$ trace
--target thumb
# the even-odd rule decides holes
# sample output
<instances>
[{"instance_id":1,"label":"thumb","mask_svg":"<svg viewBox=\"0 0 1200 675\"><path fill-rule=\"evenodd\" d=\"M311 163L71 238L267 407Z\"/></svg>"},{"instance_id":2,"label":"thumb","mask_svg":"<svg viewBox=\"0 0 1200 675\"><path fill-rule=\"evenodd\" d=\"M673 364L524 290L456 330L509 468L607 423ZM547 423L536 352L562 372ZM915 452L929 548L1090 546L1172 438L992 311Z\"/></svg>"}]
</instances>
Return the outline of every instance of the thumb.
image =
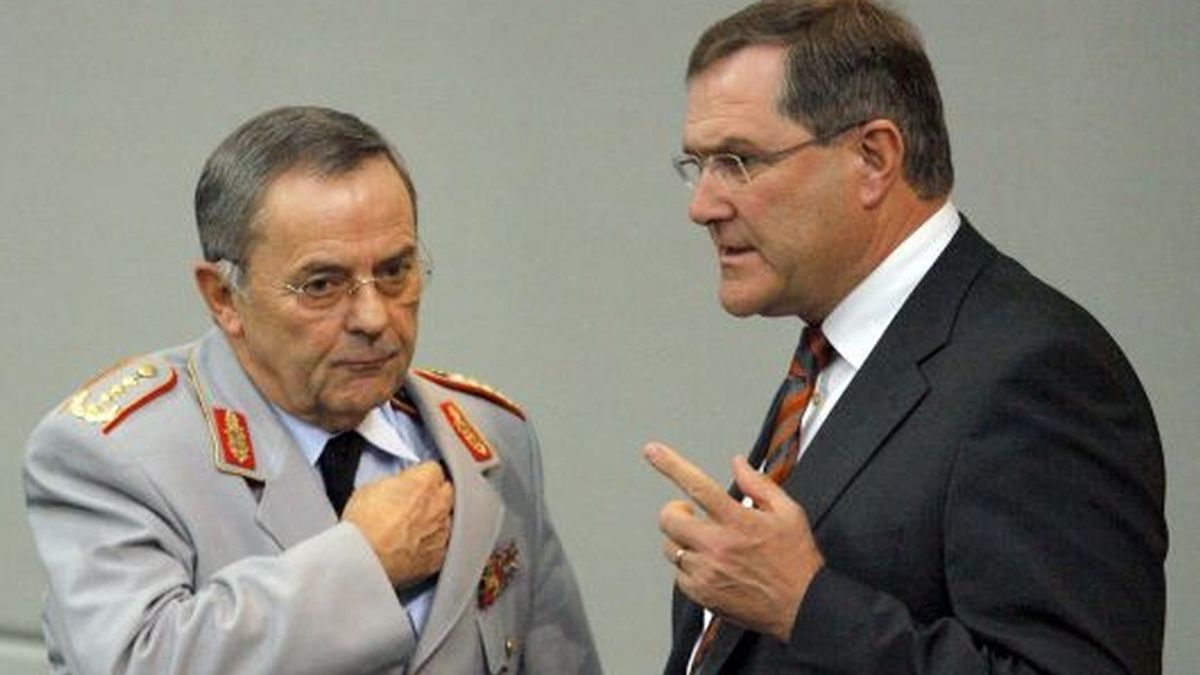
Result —
<instances>
[{"instance_id":1,"label":"thumb","mask_svg":"<svg viewBox=\"0 0 1200 675\"><path fill-rule=\"evenodd\" d=\"M744 495L752 499L756 507L764 511L775 511L783 501L791 500L787 494L767 476L750 467L745 457L739 455L733 459L733 471L735 482Z\"/></svg>"}]
</instances>

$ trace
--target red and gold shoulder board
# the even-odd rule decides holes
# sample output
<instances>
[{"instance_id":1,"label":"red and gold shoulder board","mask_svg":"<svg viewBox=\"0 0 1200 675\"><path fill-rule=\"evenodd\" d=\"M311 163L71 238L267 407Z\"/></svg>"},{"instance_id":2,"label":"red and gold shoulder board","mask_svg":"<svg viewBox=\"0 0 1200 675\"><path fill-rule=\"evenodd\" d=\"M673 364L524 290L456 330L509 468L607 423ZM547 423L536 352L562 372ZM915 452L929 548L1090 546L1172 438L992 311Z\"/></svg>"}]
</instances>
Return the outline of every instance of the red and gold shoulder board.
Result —
<instances>
[{"instance_id":1,"label":"red and gold shoulder board","mask_svg":"<svg viewBox=\"0 0 1200 675\"><path fill-rule=\"evenodd\" d=\"M414 368L416 374L428 380L451 389L481 397L507 410L521 419L525 419L525 414L519 405L498 391L483 382L455 373L441 370Z\"/></svg>"},{"instance_id":2,"label":"red and gold shoulder board","mask_svg":"<svg viewBox=\"0 0 1200 675\"><path fill-rule=\"evenodd\" d=\"M63 404L62 410L84 421L98 426L102 434L108 434L132 414L172 388L178 380L177 372L159 357L143 356L124 360L88 381Z\"/></svg>"}]
</instances>

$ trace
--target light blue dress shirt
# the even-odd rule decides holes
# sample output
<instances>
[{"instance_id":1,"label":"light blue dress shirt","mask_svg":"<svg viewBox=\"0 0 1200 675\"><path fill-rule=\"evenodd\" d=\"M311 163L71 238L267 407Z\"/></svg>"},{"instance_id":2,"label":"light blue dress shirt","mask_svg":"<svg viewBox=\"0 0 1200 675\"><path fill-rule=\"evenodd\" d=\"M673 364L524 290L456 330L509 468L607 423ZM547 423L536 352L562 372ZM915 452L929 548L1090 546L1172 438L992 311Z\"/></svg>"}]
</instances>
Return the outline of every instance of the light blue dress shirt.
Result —
<instances>
[{"instance_id":1,"label":"light blue dress shirt","mask_svg":"<svg viewBox=\"0 0 1200 675\"><path fill-rule=\"evenodd\" d=\"M355 478L355 485L359 486L396 473L421 461L440 461L440 454L430 438L418 421L385 403L371 410L355 430L367 440ZM327 442L334 434L299 419L274 406L277 415L316 472L317 461ZM405 606L415 632L419 635L425 625L437 583L428 584L416 597L407 599Z\"/></svg>"}]
</instances>

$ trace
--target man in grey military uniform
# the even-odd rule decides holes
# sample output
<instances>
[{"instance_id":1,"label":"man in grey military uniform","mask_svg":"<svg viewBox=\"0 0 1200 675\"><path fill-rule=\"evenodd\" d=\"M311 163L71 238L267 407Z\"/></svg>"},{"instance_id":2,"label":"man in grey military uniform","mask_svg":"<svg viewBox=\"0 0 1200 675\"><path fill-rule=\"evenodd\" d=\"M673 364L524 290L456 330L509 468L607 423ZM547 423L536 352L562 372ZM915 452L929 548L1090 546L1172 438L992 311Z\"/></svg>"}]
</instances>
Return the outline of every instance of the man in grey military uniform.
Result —
<instances>
[{"instance_id":1,"label":"man in grey military uniform","mask_svg":"<svg viewBox=\"0 0 1200 675\"><path fill-rule=\"evenodd\" d=\"M420 295L428 267L417 234L416 195L403 160L373 128L345 112L305 107L270 110L241 126L210 156L196 189L196 213L204 255L193 274L216 328L192 344L130 359L83 385L38 425L28 445L24 478L30 523L48 578L44 625L52 673L523 673L553 675L601 672L572 570L546 512L537 441L521 410L492 389L458 376L410 368Z\"/></svg>"}]
</instances>

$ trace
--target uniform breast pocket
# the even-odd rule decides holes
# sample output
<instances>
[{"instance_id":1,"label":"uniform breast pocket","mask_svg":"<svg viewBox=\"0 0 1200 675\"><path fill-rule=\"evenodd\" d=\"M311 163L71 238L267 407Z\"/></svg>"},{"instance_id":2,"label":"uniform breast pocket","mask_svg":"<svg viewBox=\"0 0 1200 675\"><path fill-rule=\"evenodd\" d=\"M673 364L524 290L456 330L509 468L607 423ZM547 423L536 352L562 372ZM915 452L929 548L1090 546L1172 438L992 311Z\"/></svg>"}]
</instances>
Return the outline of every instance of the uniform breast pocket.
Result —
<instances>
[{"instance_id":1,"label":"uniform breast pocket","mask_svg":"<svg viewBox=\"0 0 1200 675\"><path fill-rule=\"evenodd\" d=\"M495 675L503 673L517 674L520 668L526 624L529 616L531 585L529 564L526 555L528 548L519 536L498 545L488 559L480 579L477 599L476 618L488 673Z\"/></svg>"},{"instance_id":2,"label":"uniform breast pocket","mask_svg":"<svg viewBox=\"0 0 1200 675\"><path fill-rule=\"evenodd\" d=\"M513 611L515 603L501 601L483 611L477 615L477 620L488 672L494 675L517 672L521 645L521 636L517 630L518 623Z\"/></svg>"}]
</instances>

